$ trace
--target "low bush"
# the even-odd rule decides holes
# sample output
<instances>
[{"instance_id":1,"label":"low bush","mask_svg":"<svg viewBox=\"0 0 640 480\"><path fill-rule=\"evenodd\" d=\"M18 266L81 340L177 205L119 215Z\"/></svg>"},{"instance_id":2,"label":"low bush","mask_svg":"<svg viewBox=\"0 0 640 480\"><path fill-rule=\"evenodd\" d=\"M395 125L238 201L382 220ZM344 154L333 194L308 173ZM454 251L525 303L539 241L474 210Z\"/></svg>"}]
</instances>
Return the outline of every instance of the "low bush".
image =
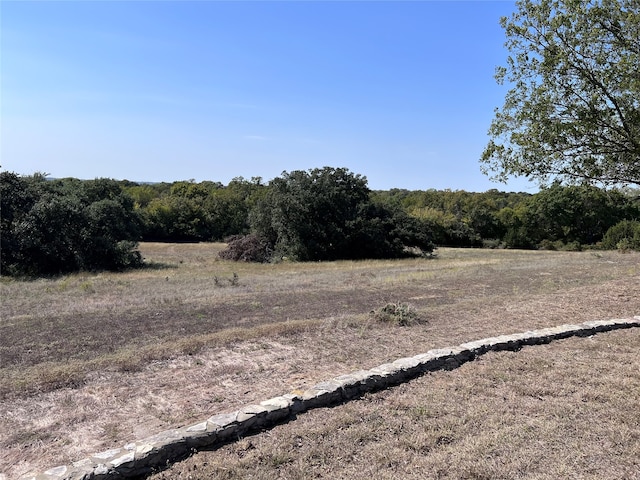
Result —
<instances>
[{"instance_id":1,"label":"low bush","mask_svg":"<svg viewBox=\"0 0 640 480\"><path fill-rule=\"evenodd\" d=\"M255 234L239 235L230 237L225 240L227 244L227 248L219 253L219 257L223 259L236 261L255 262L265 263L270 261L272 257L273 249L271 244L267 240L260 236Z\"/></svg>"},{"instance_id":2,"label":"low bush","mask_svg":"<svg viewBox=\"0 0 640 480\"><path fill-rule=\"evenodd\" d=\"M505 248L505 246L503 242L499 239L486 239L482 240L482 246L483 248L494 249L501 249Z\"/></svg>"},{"instance_id":3,"label":"low bush","mask_svg":"<svg viewBox=\"0 0 640 480\"><path fill-rule=\"evenodd\" d=\"M401 326L408 326L424 322L419 316L416 310L408 304L396 302L398 303L388 303L383 307L371 312L375 319L381 322L395 324Z\"/></svg>"},{"instance_id":4,"label":"low bush","mask_svg":"<svg viewBox=\"0 0 640 480\"><path fill-rule=\"evenodd\" d=\"M602 249L608 249L631 250L636 250L640 251L640 221L623 220L610 228L605 234L602 241Z\"/></svg>"}]
</instances>

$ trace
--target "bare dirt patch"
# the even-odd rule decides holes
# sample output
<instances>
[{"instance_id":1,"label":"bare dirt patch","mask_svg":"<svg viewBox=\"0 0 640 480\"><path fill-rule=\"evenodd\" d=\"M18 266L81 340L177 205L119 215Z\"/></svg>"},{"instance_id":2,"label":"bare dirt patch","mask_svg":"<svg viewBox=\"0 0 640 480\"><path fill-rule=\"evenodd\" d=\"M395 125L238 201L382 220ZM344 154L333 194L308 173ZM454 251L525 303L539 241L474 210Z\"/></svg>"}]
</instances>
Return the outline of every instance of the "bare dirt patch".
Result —
<instances>
[{"instance_id":1,"label":"bare dirt patch","mask_svg":"<svg viewBox=\"0 0 640 480\"><path fill-rule=\"evenodd\" d=\"M640 254L533 252L441 249L437 260L416 260L306 264L250 265L219 261L215 246L146 244L142 249L155 268L122 274L86 274L33 282L2 281L0 336L0 471L11 478L71 461L154 433L303 387L352 370L372 367L393 359L488 336L587 320L629 317L640 313ZM428 322L406 328L376 322L369 312L391 302L407 302ZM236 272L239 283L234 287L229 280Z\"/></svg>"}]
</instances>

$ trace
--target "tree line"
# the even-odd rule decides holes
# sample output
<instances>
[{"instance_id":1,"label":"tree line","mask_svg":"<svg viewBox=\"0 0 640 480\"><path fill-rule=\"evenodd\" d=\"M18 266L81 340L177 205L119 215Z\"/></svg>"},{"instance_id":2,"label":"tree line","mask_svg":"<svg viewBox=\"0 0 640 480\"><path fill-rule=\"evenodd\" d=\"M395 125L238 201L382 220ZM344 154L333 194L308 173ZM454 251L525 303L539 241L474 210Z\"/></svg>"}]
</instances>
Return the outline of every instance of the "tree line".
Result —
<instances>
[{"instance_id":1,"label":"tree line","mask_svg":"<svg viewBox=\"0 0 640 480\"><path fill-rule=\"evenodd\" d=\"M501 192L494 189L483 193L443 190L412 191L399 189L373 191L369 189L366 178L342 168L327 168L287 172L265 184L260 178L236 178L228 183L184 181L149 184L107 179L81 180L71 178L51 180L40 174L22 176L8 172L0 172L1 228L1 266L3 275L29 275L52 274L80 270L118 270L140 266L144 263L136 247L139 241L193 242L198 241L227 241L230 247L221 256L234 260L273 261L285 258L302 261L369 258L396 258L408 255L429 255L436 246L580 250L587 247L640 249L640 196L637 190L603 189L587 185L563 185L554 183L534 194Z\"/></svg>"},{"instance_id":2,"label":"tree line","mask_svg":"<svg viewBox=\"0 0 640 480\"><path fill-rule=\"evenodd\" d=\"M0 173L1 216L1 274L32 275L86 269L123 269L143 264L136 246L139 240L174 241L205 241L228 240L229 248L221 255L236 260L271 261L286 257L295 260L329 260L341 258L393 258L410 254L429 254L435 245L470 247L541 248L577 250L589 246L640 250L640 202L637 190L621 190L622 185L640 185L640 6L636 0L518 0L513 15L501 18L509 54L505 66L497 67L496 81L512 85L489 127L490 140L480 159L483 170L501 181L513 175L539 181L544 187L536 194L498 192L473 193L461 191L370 191L365 178L338 167L290 172L265 184L260 178L232 180L229 184L187 181L151 185L103 179L84 181L74 179L46 180L43 175L23 177L7 172ZM596 186L618 187L604 190Z\"/></svg>"},{"instance_id":3,"label":"tree line","mask_svg":"<svg viewBox=\"0 0 640 480\"><path fill-rule=\"evenodd\" d=\"M623 221L637 222L640 218L640 190L604 189L589 185L565 185L555 182L534 194L522 193L509 193L492 190L482 193L473 193L462 191L417 191L395 190L377 193L389 201L399 202L409 214L424 221L429 225L434 243L441 246L472 247L502 247L506 248L576 250L589 247L617 248L609 242L603 243L608 230Z\"/></svg>"},{"instance_id":4,"label":"tree line","mask_svg":"<svg viewBox=\"0 0 640 480\"><path fill-rule=\"evenodd\" d=\"M248 180L238 176L229 183L182 181L172 183L142 184L122 182L123 192L132 198L143 225L141 238L146 241L222 241L231 237L256 233L269 241L275 249L302 260L333 259L345 254L348 258L377 257L376 252L367 252L367 246L355 240L355 230L363 231L362 223L382 225L386 221L389 230L392 223L398 235L404 230L404 242L409 243L408 231L419 232L437 246L572 249L600 245L607 231L620 221L640 221L640 191L632 189L605 189L589 185L565 185L555 182L536 193L504 192L494 189L479 193L460 190L406 190L370 191L365 178L343 169L326 168L286 173L265 184L258 176ZM322 232L322 238L312 238L311 232ZM345 239L355 242L349 251ZM289 226L296 226L295 235L288 231ZM345 238L338 242L338 234Z\"/></svg>"}]
</instances>

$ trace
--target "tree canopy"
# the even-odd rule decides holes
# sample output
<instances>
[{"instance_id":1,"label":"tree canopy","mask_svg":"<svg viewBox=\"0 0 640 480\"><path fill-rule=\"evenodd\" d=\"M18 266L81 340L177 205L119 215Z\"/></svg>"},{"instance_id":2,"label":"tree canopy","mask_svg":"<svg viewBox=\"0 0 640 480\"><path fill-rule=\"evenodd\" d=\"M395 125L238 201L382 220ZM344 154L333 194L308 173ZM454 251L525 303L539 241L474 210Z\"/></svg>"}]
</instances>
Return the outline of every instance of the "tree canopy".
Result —
<instances>
[{"instance_id":1,"label":"tree canopy","mask_svg":"<svg viewBox=\"0 0 640 480\"><path fill-rule=\"evenodd\" d=\"M481 160L485 173L493 172L496 179L504 181L509 176L524 176L544 184L557 180L575 184L584 182L603 185L640 184L640 3L636 0L519 0L514 15L500 19L507 38L506 46L510 54L506 66L497 68L496 79L501 84L506 80L513 86L506 95L502 109L497 109L489 131L491 139L484 151Z\"/></svg>"},{"instance_id":2,"label":"tree canopy","mask_svg":"<svg viewBox=\"0 0 640 480\"><path fill-rule=\"evenodd\" d=\"M120 184L114 180L100 179L85 181L74 179L47 180L41 175L22 177L10 172L0 172L0 198L2 215L0 223L0 262L2 274L36 276L84 270L119 270L142 265L142 257L136 249L141 229L140 219L134 209L133 200L122 192Z\"/></svg>"},{"instance_id":3,"label":"tree canopy","mask_svg":"<svg viewBox=\"0 0 640 480\"><path fill-rule=\"evenodd\" d=\"M253 233L268 243L275 257L286 257L301 261L370 258L396 258L407 254L408 248L428 253L434 249L426 226L417 219L409 216L403 210L372 201L366 178L343 168L324 167L305 171L283 172L282 176L271 181L267 192L251 211L250 220Z\"/></svg>"}]
</instances>

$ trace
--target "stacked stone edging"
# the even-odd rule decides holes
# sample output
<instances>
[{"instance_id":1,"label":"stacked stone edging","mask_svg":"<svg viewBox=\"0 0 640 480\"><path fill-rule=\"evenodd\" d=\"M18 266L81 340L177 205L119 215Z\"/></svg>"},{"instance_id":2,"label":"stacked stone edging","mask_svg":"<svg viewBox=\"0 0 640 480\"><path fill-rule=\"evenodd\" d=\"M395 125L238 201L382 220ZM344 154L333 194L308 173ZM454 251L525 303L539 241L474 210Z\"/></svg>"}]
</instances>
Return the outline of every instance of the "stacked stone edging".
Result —
<instances>
[{"instance_id":1,"label":"stacked stone edging","mask_svg":"<svg viewBox=\"0 0 640 480\"><path fill-rule=\"evenodd\" d=\"M621 319L598 321L590 321L575 325L566 325L489 338L465 343L458 346L432 350L412 357L401 358L368 370L362 370L339 376L318 384L305 391L295 391L263 401L256 405L248 405L235 412L215 415L200 423L175 429L167 430L152 436L129 443L121 447L94 454L70 465L56 467L34 476L22 477L34 480L100 480L135 477L149 473L204 447L211 448L250 432L270 427L299 413L311 409L344 402L368 392L379 390L402 383L426 372L447 369L453 369L489 351L518 350L523 346L541 344L574 336L587 336L616 329L640 327L640 315L630 319Z\"/></svg>"}]
</instances>

